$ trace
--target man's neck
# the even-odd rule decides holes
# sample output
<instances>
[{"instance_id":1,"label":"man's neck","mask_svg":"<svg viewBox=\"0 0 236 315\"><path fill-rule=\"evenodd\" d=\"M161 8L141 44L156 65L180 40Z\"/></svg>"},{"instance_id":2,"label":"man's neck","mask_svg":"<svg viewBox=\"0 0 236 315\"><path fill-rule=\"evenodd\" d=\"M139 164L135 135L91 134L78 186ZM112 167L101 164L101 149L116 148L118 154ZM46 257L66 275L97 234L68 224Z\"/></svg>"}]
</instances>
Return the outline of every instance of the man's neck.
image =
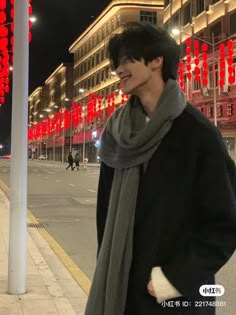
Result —
<instances>
[{"instance_id":1,"label":"man's neck","mask_svg":"<svg viewBox=\"0 0 236 315\"><path fill-rule=\"evenodd\" d=\"M139 95L140 100L143 106L145 111L150 119L152 117L157 108L160 97L164 90L165 84L165 82L163 81L156 86L152 88L148 89L148 88Z\"/></svg>"}]
</instances>

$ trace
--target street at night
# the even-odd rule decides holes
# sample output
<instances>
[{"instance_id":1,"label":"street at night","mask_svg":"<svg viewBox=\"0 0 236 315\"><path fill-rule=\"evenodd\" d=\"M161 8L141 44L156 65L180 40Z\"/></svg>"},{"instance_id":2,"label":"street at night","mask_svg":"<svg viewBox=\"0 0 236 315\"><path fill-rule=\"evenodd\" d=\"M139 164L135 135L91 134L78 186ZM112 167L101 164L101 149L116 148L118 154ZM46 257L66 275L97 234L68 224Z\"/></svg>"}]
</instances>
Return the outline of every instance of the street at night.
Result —
<instances>
[{"instance_id":1,"label":"street at night","mask_svg":"<svg viewBox=\"0 0 236 315\"><path fill-rule=\"evenodd\" d=\"M97 248L96 235L96 203L97 189L99 170L98 166L91 166L86 170L77 171L65 170L67 164L55 163L47 161L28 161L28 208L34 215L37 219L39 223L43 223L50 234L61 246L65 250L67 254L88 277L91 281L93 275L96 261L96 252ZM236 289L234 285L234 277L232 277L236 272L236 253L229 262L217 275L217 284L222 284L225 289L225 293L218 301L225 301L227 306L217 307L217 315L234 315L235 306L234 299L236 293ZM10 160L0 160L0 179L7 185L9 185Z\"/></svg>"}]
</instances>

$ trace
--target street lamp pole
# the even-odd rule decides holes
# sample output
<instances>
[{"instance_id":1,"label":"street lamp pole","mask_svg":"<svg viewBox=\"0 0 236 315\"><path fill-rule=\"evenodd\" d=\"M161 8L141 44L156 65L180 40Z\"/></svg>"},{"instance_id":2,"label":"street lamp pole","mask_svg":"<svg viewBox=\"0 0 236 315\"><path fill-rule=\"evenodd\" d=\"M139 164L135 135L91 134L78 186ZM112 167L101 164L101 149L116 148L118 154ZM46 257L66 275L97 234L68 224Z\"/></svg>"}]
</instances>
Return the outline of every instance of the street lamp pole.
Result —
<instances>
[{"instance_id":1,"label":"street lamp pole","mask_svg":"<svg viewBox=\"0 0 236 315\"><path fill-rule=\"evenodd\" d=\"M14 62L13 85L12 108L11 155L12 153L10 179L10 213L9 236L9 249L8 272L8 293L13 294L24 294L26 291L26 249L27 227L27 131L28 109L28 58L29 54L28 47L28 33L29 29L28 24L28 0L15 1L14 30Z\"/></svg>"},{"instance_id":2,"label":"street lamp pole","mask_svg":"<svg viewBox=\"0 0 236 315\"><path fill-rule=\"evenodd\" d=\"M70 152L72 152L72 103L71 101L70 112L70 143L69 141L70 145Z\"/></svg>"},{"instance_id":3,"label":"street lamp pole","mask_svg":"<svg viewBox=\"0 0 236 315\"><path fill-rule=\"evenodd\" d=\"M72 102L74 101L66 97L65 100L66 102L70 101L71 105L70 106L70 132L69 137L70 137L69 141L70 139L69 144L69 150L71 153L72 149Z\"/></svg>"},{"instance_id":4,"label":"street lamp pole","mask_svg":"<svg viewBox=\"0 0 236 315\"><path fill-rule=\"evenodd\" d=\"M85 150L86 134L86 125L85 110L85 105L83 105L83 167L85 170Z\"/></svg>"},{"instance_id":5,"label":"street lamp pole","mask_svg":"<svg viewBox=\"0 0 236 315\"><path fill-rule=\"evenodd\" d=\"M216 64L215 47L215 40L214 33L212 33L212 49L213 65L212 63L213 71L213 97L214 119L214 124L217 128L217 110L216 93L216 70L215 68Z\"/></svg>"}]
</instances>

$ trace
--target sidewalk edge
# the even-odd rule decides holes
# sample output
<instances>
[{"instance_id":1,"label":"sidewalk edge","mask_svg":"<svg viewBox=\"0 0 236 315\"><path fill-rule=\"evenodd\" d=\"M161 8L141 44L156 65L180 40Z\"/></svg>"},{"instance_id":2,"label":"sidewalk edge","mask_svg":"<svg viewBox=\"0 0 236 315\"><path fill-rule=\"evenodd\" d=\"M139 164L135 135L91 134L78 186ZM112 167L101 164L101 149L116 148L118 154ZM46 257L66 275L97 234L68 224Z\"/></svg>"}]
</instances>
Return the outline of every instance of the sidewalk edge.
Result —
<instances>
[{"instance_id":1,"label":"sidewalk edge","mask_svg":"<svg viewBox=\"0 0 236 315\"><path fill-rule=\"evenodd\" d=\"M38 229L38 231L47 242L51 248L67 269L75 280L86 294L88 295L90 290L91 285L91 281L89 279L66 253L64 250L57 242L46 230L47 229ZM10 199L10 190L8 186L0 179L0 188L4 193L8 199L9 201ZM38 223L38 221L28 208L27 211L27 217L30 222L36 224Z\"/></svg>"}]
</instances>

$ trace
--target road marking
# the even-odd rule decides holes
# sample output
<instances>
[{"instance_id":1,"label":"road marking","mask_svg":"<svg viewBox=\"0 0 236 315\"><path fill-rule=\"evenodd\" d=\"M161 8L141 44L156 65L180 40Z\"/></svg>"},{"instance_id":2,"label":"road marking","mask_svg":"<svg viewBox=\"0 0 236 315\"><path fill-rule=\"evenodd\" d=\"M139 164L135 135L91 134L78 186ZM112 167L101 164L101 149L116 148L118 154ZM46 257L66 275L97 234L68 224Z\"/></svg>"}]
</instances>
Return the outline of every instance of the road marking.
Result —
<instances>
[{"instance_id":1,"label":"road marking","mask_svg":"<svg viewBox=\"0 0 236 315\"><path fill-rule=\"evenodd\" d=\"M33 169L34 172L38 172L38 170L37 169Z\"/></svg>"},{"instance_id":2,"label":"road marking","mask_svg":"<svg viewBox=\"0 0 236 315\"><path fill-rule=\"evenodd\" d=\"M43 178L48 179L47 175L46 177Z\"/></svg>"},{"instance_id":3,"label":"road marking","mask_svg":"<svg viewBox=\"0 0 236 315\"><path fill-rule=\"evenodd\" d=\"M71 184L68 185L74 187L77 185Z\"/></svg>"},{"instance_id":4,"label":"road marking","mask_svg":"<svg viewBox=\"0 0 236 315\"><path fill-rule=\"evenodd\" d=\"M96 193L96 191L91 189L88 189L88 191Z\"/></svg>"},{"instance_id":5,"label":"road marking","mask_svg":"<svg viewBox=\"0 0 236 315\"><path fill-rule=\"evenodd\" d=\"M56 182L62 182L60 180L56 180Z\"/></svg>"},{"instance_id":6,"label":"road marking","mask_svg":"<svg viewBox=\"0 0 236 315\"><path fill-rule=\"evenodd\" d=\"M53 174L56 174L56 172L53 172L46 170L47 173L55 175Z\"/></svg>"}]
</instances>

